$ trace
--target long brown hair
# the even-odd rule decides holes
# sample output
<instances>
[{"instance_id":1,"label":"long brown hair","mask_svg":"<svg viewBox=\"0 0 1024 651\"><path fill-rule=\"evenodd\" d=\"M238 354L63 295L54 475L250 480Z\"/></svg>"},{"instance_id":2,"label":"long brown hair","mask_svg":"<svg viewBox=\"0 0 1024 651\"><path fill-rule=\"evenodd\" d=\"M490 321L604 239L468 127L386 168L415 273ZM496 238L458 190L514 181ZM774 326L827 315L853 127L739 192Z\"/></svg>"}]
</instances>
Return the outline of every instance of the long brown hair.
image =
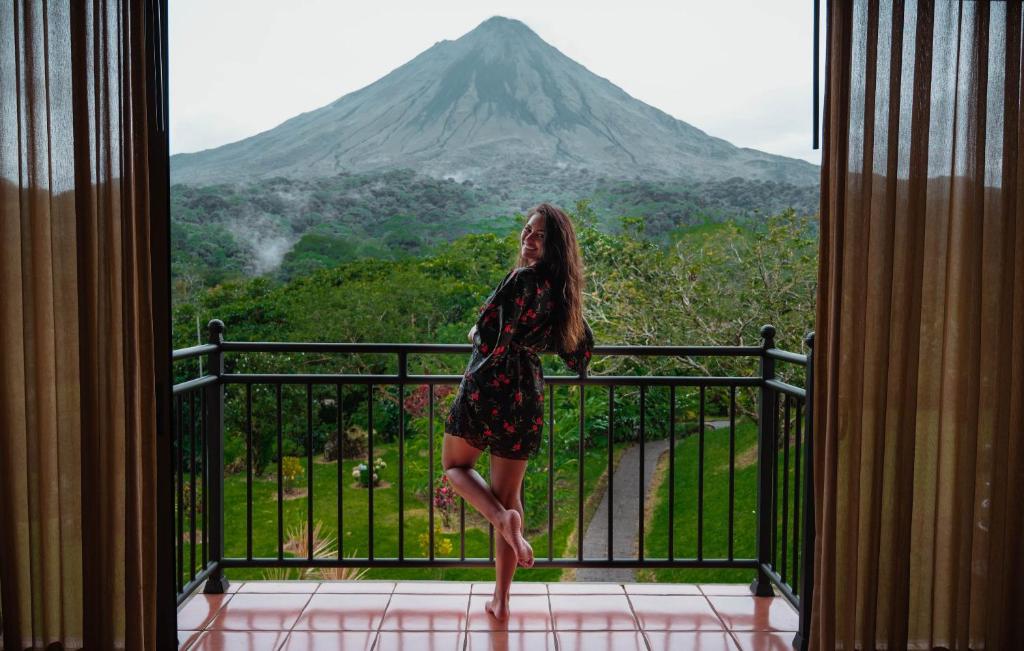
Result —
<instances>
[{"instance_id":1,"label":"long brown hair","mask_svg":"<svg viewBox=\"0 0 1024 651\"><path fill-rule=\"evenodd\" d=\"M583 265L575 232L568 215L561 209L545 201L527 212L527 220L535 214L541 215L546 223L542 257L534 267L551 280L556 306L554 312L554 337L561 351L573 352L585 335L584 321L582 311L582 293L584 282ZM528 264L520 249L516 265L524 267Z\"/></svg>"}]
</instances>

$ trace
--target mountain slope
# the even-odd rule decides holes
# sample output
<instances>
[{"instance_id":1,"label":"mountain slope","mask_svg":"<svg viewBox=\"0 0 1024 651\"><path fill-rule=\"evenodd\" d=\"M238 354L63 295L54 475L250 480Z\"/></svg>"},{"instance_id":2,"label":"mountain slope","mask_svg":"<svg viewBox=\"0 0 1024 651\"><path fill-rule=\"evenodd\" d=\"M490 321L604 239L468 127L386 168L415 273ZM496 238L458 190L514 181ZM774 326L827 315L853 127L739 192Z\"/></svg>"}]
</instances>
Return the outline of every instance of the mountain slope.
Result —
<instances>
[{"instance_id":1,"label":"mountain slope","mask_svg":"<svg viewBox=\"0 0 1024 651\"><path fill-rule=\"evenodd\" d=\"M501 170L510 164L583 169L617 178L686 178L694 180L720 180L735 177L809 185L818 184L819 168L807 162L735 147L636 99L553 48L520 21L494 16L457 40L439 42L379 80L328 105L293 118L266 132L212 150L171 156L171 182L198 184L274 177L307 178L406 167L431 176L479 179L500 178Z\"/></svg>"}]
</instances>

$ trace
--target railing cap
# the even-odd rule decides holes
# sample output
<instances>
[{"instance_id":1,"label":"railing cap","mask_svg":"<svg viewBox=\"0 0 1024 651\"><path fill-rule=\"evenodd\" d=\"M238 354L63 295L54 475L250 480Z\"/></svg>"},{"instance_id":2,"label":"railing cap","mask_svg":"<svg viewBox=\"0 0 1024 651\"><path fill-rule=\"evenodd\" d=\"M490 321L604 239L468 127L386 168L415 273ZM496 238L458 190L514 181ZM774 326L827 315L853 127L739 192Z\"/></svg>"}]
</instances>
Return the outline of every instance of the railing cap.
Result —
<instances>
[{"instance_id":1,"label":"railing cap","mask_svg":"<svg viewBox=\"0 0 1024 651\"><path fill-rule=\"evenodd\" d=\"M213 319L209 321L208 326L209 338L211 342L218 343L223 342L223 336L226 330L225 324L220 319Z\"/></svg>"},{"instance_id":2,"label":"railing cap","mask_svg":"<svg viewBox=\"0 0 1024 651\"><path fill-rule=\"evenodd\" d=\"M764 348L770 348L774 347L774 340L776 333L776 328L772 325L766 324L761 327L760 332L761 336L764 340Z\"/></svg>"}]
</instances>

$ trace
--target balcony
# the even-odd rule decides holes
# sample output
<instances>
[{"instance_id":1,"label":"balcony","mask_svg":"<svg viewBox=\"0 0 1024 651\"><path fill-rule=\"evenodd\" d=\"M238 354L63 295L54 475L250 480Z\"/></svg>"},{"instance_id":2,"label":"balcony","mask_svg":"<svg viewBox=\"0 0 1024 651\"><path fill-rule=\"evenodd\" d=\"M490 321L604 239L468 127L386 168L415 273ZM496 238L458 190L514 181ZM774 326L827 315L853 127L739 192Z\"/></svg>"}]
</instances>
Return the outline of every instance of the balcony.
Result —
<instances>
[{"instance_id":1,"label":"balcony","mask_svg":"<svg viewBox=\"0 0 1024 651\"><path fill-rule=\"evenodd\" d=\"M812 534L809 466L812 424L805 391L811 371L807 356L774 348L774 329L765 325L760 346L597 346L592 369L667 369L663 374L546 375L548 420L541 452L532 462L522 488L527 514L527 534L537 554L534 569L516 571L509 626L496 632L481 608L494 561L494 531L470 509L436 501L445 398L462 376L427 372L432 359L468 354L470 345L240 342L226 340L222 322L212 321L209 343L173 352L178 383L174 387L176 569L179 641L190 649L237 648L240 639L256 648L306 648L343 641L357 648L426 648L583 648L782 648L806 639ZM379 484L350 471L379 457L387 461ZM346 447L352 423L364 424L366 441L355 453ZM654 443L663 453L655 470L645 457ZM612 572L627 572L629 580L600 580Z\"/></svg>"}]
</instances>

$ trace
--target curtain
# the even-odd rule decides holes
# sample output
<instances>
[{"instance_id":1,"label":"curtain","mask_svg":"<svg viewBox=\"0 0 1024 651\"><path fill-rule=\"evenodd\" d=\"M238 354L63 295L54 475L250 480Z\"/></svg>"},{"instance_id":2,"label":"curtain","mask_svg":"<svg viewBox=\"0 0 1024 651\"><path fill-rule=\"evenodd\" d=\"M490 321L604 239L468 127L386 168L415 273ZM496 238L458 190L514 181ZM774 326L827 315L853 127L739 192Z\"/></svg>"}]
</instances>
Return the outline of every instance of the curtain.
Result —
<instances>
[{"instance_id":1,"label":"curtain","mask_svg":"<svg viewBox=\"0 0 1024 651\"><path fill-rule=\"evenodd\" d=\"M154 324L154 270L165 258L151 253L153 245L164 241L165 215L150 214L149 162L152 156L150 53L146 49L146 9L141 2L8 0L0 9L0 364L0 611L4 648L156 649L156 525L157 365L154 351L165 335Z\"/></svg>"},{"instance_id":2,"label":"curtain","mask_svg":"<svg viewBox=\"0 0 1024 651\"><path fill-rule=\"evenodd\" d=\"M1021 2L855 1L829 5L819 281L815 354L815 569L810 642L816 649L1017 649L1024 648L1024 508L1024 235L1021 149Z\"/></svg>"}]
</instances>

